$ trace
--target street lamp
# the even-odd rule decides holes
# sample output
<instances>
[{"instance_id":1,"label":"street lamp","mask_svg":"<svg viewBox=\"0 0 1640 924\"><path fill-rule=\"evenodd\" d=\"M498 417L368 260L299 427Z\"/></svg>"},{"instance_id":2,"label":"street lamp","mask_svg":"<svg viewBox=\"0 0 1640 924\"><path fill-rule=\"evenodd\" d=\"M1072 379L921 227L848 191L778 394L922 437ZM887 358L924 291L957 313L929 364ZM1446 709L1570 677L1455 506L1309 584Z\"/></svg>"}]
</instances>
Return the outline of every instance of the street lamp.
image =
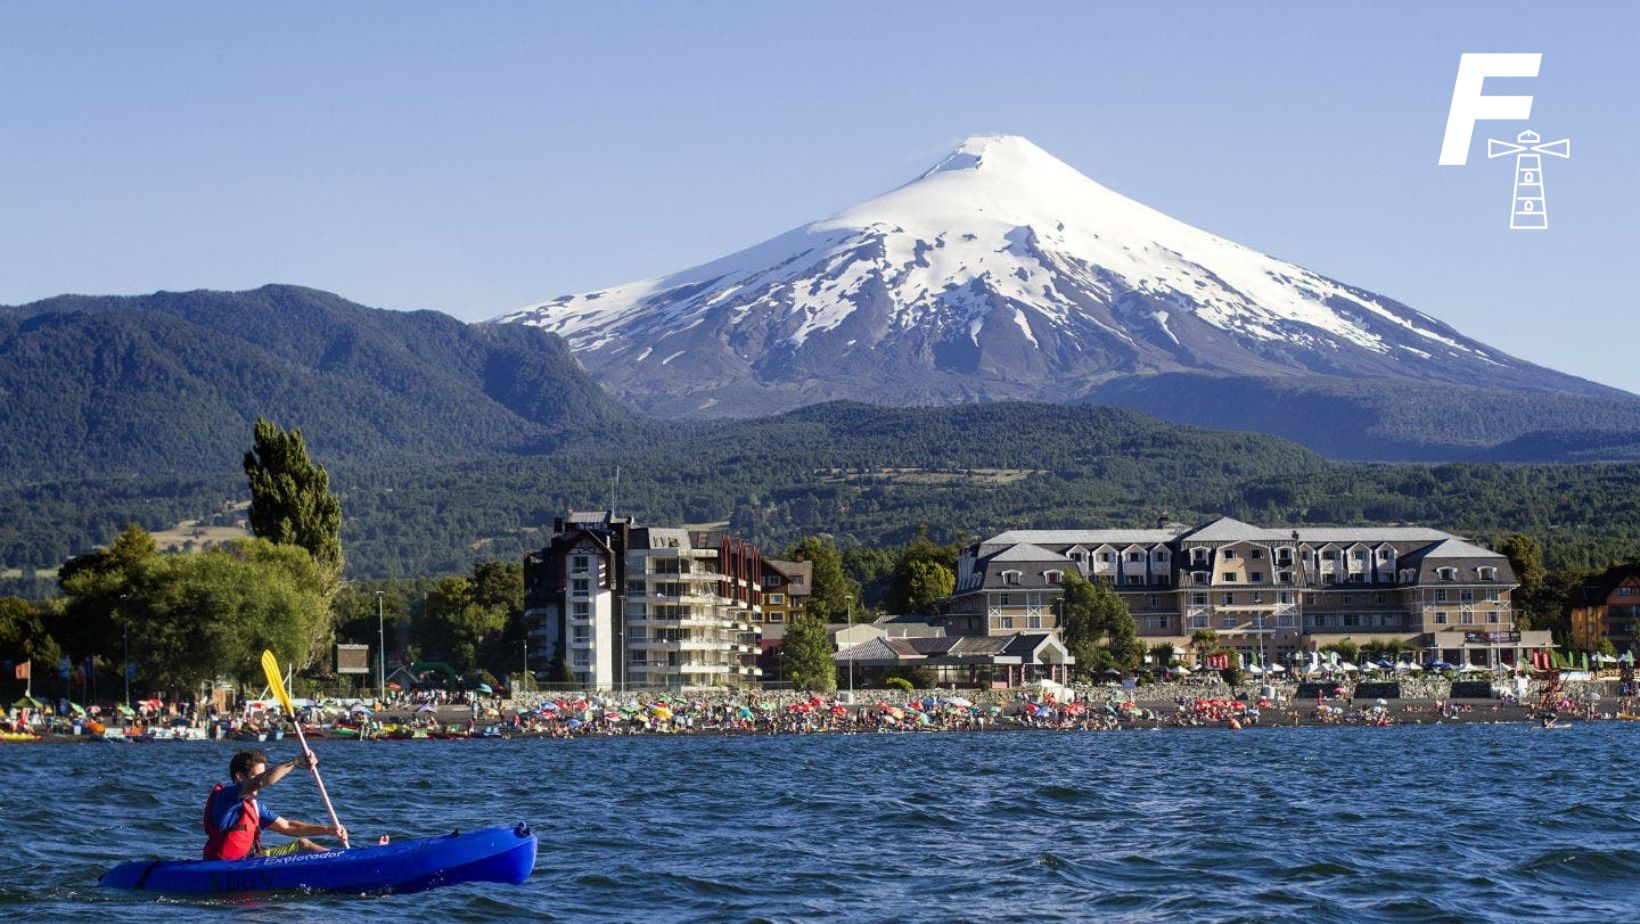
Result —
<instances>
[{"instance_id":1,"label":"street lamp","mask_svg":"<svg viewBox=\"0 0 1640 924\"><path fill-rule=\"evenodd\" d=\"M384 704L386 700L385 691L385 641L384 618L384 591L375 591L378 604L378 627L379 633L378 656L379 678L379 698Z\"/></svg>"},{"instance_id":2,"label":"street lamp","mask_svg":"<svg viewBox=\"0 0 1640 924\"><path fill-rule=\"evenodd\" d=\"M129 595L123 592L120 596L121 614L124 642L124 657L122 667L122 674L124 678L125 704L129 711L131 702L130 689L131 665L129 654L129 624L126 613L126 602Z\"/></svg>"}]
</instances>

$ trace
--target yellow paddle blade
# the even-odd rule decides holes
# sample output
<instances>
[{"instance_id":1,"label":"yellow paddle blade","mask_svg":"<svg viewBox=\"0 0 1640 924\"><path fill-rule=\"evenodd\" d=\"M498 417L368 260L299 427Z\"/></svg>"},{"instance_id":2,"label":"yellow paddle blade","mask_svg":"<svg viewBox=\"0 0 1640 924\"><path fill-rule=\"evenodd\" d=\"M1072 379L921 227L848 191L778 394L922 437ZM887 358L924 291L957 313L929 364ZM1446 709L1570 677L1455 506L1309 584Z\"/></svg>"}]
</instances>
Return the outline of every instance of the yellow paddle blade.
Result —
<instances>
[{"instance_id":1,"label":"yellow paddle blade","mask_svg":"<svg viewBox=\"0 0 1640 924\"><path fill-rule=\"evenodd\" d=\"M295 711L290 697L284 685L278 661L270 650L265 650L261 659L261 664L272 692L275 697L289 714L294 717Z\"/></svg>"}]
</instances>

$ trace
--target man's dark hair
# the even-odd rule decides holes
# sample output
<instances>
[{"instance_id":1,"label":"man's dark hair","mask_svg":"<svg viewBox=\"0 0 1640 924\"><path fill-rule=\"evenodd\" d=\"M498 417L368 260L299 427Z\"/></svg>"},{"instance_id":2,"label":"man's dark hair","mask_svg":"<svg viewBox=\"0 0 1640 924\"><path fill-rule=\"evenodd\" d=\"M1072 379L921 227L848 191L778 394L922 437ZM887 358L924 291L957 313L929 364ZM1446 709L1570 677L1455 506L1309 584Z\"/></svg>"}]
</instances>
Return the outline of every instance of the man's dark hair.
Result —
<instances>
[{"instance_id":1,"label":"man's dark hair","mask_svg":"<svg viewBox=\"0 0 1640 924\"><path fill-rule=\"evenodd\" d=\"M229 765L229 772L230 778L242 773L248 775L250 774L250 768L259 763L266 764L269 757L262 751L253 749L238 752L232 758Z\"/></svg>"}]
</instances>

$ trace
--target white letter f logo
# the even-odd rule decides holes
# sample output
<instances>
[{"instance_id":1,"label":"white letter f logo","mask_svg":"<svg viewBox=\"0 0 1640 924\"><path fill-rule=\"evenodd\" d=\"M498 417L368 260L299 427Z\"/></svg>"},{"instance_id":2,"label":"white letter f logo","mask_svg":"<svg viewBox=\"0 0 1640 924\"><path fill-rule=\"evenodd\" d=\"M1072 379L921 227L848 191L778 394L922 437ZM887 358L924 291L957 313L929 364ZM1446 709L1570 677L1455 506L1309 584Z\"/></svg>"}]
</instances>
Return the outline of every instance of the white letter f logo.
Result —
<instances>
[{"instance_id":1,"label":"white letter f logo","mask_svg":"<svg viewBox=\"0 0 1640 924\"><path fill-rule=\"evenodd\" d=\"M1461 58L1450 106L1439 164L1443 166L1466 165L1475 123L1481 120L1525 120L1530 118L1533 96L1486 96L1482 94L1484 80L1488 77L1537 77L1542 53L1463 53Z\"/></svg>"}]
</instances>

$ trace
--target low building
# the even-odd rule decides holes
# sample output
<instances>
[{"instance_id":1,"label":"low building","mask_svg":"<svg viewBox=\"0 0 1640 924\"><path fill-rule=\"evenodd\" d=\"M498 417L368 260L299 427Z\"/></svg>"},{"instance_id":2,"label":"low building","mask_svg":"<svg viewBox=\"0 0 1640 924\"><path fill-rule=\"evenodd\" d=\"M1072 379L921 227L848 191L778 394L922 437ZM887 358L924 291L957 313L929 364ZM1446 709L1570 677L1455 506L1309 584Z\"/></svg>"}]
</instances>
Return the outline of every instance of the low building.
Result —
<instances>
[{"instance_id":1,"label":"low building","mask_svg":"<svg viewBox=\"0 0 1640 924\"><path fill-rule=\"evenodd\" d=\"M1075 660L1054 633L1037 632L995 636L875 637L838 651L833 658L841 671L852 671L857 686L867 680L878 683L893 671L924 670L933 682L968 687L988 686L1015 687L1036 680L1067 682Z\"/></svg>"},{"instance_id":2,"label":"low building","mask_svg":"<svg viewBox=\"0 0 1640 924\"><path fill-rule=\"evenodd\" d=\"M1579 588L1577 602L1571 612L1572 648L1593 653L1599 649L1602 640L1610 641L1619 652L1633 651L1640 632L1640 563L1631 560L1611 568Z\"/></svg>"},{"instance_id":3,"label":"low building","mask_svg":"<svg viewBox=\"0 0 1640 924\"><path fill-rule=\"evenodd\" d=\"M1517 583L1506 557L1442 531L1416 527L1381 527L1265 529L1224 516L1198 527L1163 521L1155 529L1015 530L973 543L959 553L955 592L940 605L952 633L990 635L1059 630L1058 608L1064 575L1071 572L1108 584L1127 601L1145 645L1168 643L1188 651L1194 632L1211 629L1221 645L1251 656L1287 661L1345 638L1357 644L1396 641L1423 649L1427 659L1501 666L1530 663L1530 651L1553 645L1546 631L1515 633L1510 595Z\"/></svg>"}]
</instances>

